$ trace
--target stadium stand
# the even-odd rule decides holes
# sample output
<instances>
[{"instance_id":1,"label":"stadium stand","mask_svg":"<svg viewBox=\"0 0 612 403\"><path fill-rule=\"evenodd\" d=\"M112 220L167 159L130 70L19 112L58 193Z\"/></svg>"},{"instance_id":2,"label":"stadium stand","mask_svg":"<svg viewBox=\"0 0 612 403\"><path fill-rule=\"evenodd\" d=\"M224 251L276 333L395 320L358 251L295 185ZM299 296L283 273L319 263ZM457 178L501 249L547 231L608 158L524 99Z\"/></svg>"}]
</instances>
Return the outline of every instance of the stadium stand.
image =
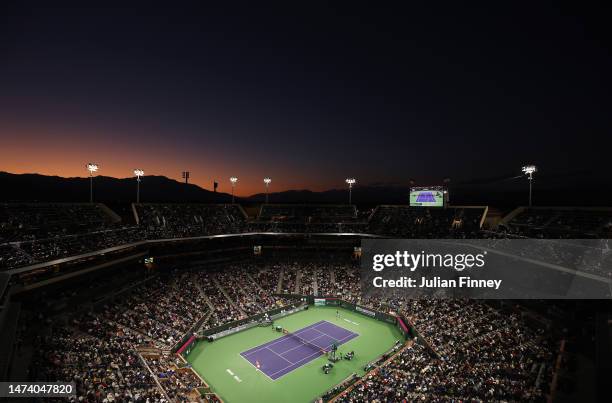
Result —
<instances>
[{"instance_id":1,"label":"stadium stand","mask_svg":"<svg viewBox=\"0 0 612 403\"><path fill-rule=\"evenodd\" d=\"M119 217L102 204L38 203L0 203L0 270L24 266L88 252L100 250L110 247L142 240L143 235L139 228L131 226L123 226Z\"/></svg>"},{"instance_id":2,"label":"stadium stand","mask_svg":"<svg viewBox=\"0 0 612 403\"><path fill-rule=\"evenodd\" d=\"M477 238L481 227L485 212L485 207L462 208L458 207L440 208L418 208L406 206L379 206L374 212L369 222L369 231L374 234L389 235L405 238Z\"/></svg>"},{"instance_id":3,"label":"stadium stand","mask_svg":"<svg viewBox=\"0 0 612 403\"><path fill-rule=\"evenodd\" d=\"M0 227L4 243L0 243L0 270L7 270L51 261L149 240L168 239L257 232L276 233L353 233L406 238L515 238L519 237L542 238L609 238L612 234L612 210L587 208L519 208L502 219L497 227L487 230L480 229L488 208L482 207L415 208L405 206L378 206L365 223L356 219L355 208L333 206L328 209L318 206L308 209L303 206L282 208L279 204L263 209L260 217L253 221L248 221L244 212L238 205L172 204L139 204L134 206L140 224L124 226L108 208L99 204L43 204L39 205L3 203ZM291 220L274 221L279 214L288 214ZM339 217L349 221L337 223L325 222ZM29 210L28 214L12 214L21 209Z\"/></svg>"},{"instance_id":4,"label":"stadium stand","mask_svg":"<svg viewBox=\"0 0 612 403\"><path fill-rule=\"evenodd\" d=\"M546 207L535 207L529 208L521 207L509 214L508 218L502 219L501 229L507 231L509 234L534 238L609 238L612 234L612 209L604 208Z\"/></svg>"},{"instance_id":5,"label":"stadium stand","mask_svg":"<svg viewBox=\"0 0 612 403\"><path fill-rule=\"evenodd\" d=\"M278 222L317 223L334 223L355 221L357 217L357 210L355 206L343 205L293 205L263 204L258 217L258 221Z\"/></svg>"},{"instance_id":6,"label":"stadium stand","mask_svg":"<svg viewBox=\"0 0 612 403\"><path fill-rule=\"evenodd\" d=\"M206 387L205 382L172 352L190 334L226 327L288 304L305 295L334 297L377 311L405 317L417 333L414 340L377 365L366 376L336 391L340 402L416 400L437 401L477 400L482 401L542 400L549 392L558 344L518 312L492 304L460 300L407 300L401 297L363 298L357 261L350 260L351 244L341 254L323 249L321 241L284 259L233 261L227 258L212 269L183 268L180 263L162 273L147 273L145 278L129 278L120 288L94 302L82 305L71 301L86 301L99 291L118 288L111 278L98 280L89 288L69 287L56 296L41 294L41 307L63 306L56 314L61 320L35 320L36 314L12 302L3 306L0 317L8 344L0 350L0 369L6 371L13 356L25 344L36 347L29 363L31 380L74 380L84 401L218 401L214 394L195 392ZM6 270L134 242L250 232L254 229L284 232L333 232L345 228L359 228L359 232L388 236L421 238L558 237L568 234L578 237L609 236L612 213L606 209L548 208L512 211L496 230L480 230L487 209L483 207L415 208L404 206L378 206L366 221L361 222L354 207L290 206L273 205L262 209L256 220L249 222L239 205L153 204L134 204L137 225L125 226L101 204L3 204L1 218L0 270ZM598 274L599 268L585 259L580 269ZM522 255L537 254L538 250L521 250ZM3 289L9 288L7 276ZM275 257L276 247L268 254Z\"/></svg>"},{"instance_id":7,"label":"stadium stand","mask_svg":"<svg viewBox=\"0 0 612 403\"><path fill-rule=\"evenodd\" d=\"M354 206L339 205L323 206L292 205L288 206L276 205L264 206L256 220L249 222L243 209L238 205L174 204L135 204L133 209L136 215L135 220L139 225L123 224L119 217L102 204L19 204L3 203L0 218L1 239L0 246L0 269L10 269L53 260L145 240L168 239L251 232L324 233L373 233L392 236L427 235L461 236L476 235L484 209L417 209L400 206L381 206L375 211L369 223L360 219ZM442 229L434 230L442 222Z\"/></svg>"},{"instance_id":8,"label":"stadium stand","mask_svg":"<svg viewBox=\"0 0 612 403\"><path fill-rule=\"evenodd\" d=\"M55 204L39 203L0 203L0 243L18 241L39 240L71 234L80 234L111 227L118 222L118 217L109 212L102 204L77 204L59 203Z\"/></svg>"},{"instance_id":9,"label":"stadium stand","mask_svg":"<svg viewBox=\"0 0 612 403\"><path fill-rule=\"evenodd\" d=\"M280 232L321 233L332 232L350 232L355 233L366 232L367 224L366 220L360 219L356 207L347 205L306 205L300 204L292 205L266 204L261 207L258 215L254 221L248 223L249 231Z\"/></svg>"},{"instance_id":10,"label":"stadium stand","mask_svg":"<svg viewBox=\"0 0 612 403\"><path fill-rule=\"evenodd\" d=\"M366 301L361 298L358 289L347 289L345 284L358 284L359 272L351 265L334 266L310 262L276 263L256 265L229 265L221 271L171 272L164 276L157 276L131 289L129 293L100 309L69 317L63 327L49 321L46 335L35 340L41 347L32 361L31 374L39 379L75 379L81 394L91 401L113 400L160 401L164 395L172 401L192 401L195 390L205 384L198 376L167 353L203 317L211 317L203 326L208 329L281 306L288 300L275 296L279 280L270 274L280 272L292 279L304 278L304 272L315 273L307 277L323 285L326 294L358 302L364 307L387 312L400 312L414 325L424 342L412 344L342 393L339 402L367 401L384 398L393 401L402 398L433 401L466 400L538 400L544 395L553 363L554 342L547 339L541 330L534 329L513 312L504 312L490 305L466 300L420 300ZM236 277L242 279L231 289L222 287ZM253 278L266 279L255 284ZM287 288L298 283L292 280Z\"/></svg>"},{"instance_id":11,"label":"stadium stand","mask_svg":"<svg viewBox=\"0 0 612 403\"><path fill-rule=\"evenodd\" d=\"M184 204L137 204L135 206L138 216L137 220L149 239L164 238L174 238L236 233L242 232L247 216L238 204L226 205Z\"/></svg>"}]
</instances>

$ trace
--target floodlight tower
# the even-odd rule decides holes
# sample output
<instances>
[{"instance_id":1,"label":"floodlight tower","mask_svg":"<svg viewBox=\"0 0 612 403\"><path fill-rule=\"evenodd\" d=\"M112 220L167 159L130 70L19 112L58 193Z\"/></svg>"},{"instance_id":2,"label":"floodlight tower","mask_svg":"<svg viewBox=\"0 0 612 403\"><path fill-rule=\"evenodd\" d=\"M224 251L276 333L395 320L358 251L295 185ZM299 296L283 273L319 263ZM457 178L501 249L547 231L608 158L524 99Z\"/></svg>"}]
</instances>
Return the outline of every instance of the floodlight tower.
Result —
<instances>
[{"instance_id":1,"label":"floodlight tower","mask_svg":"<svg viewBox=\"0 0 612 403\"><path fill-rule=\"evenodd\" d=\"M144 171L141 169L136 169L132 172L134 172L134 174L137 178L137 197L136 202L139 203L140 201L140 193L139 189L141 180L141 176L144 176Z\"/></svg>"},{"instance_id":2,"label":"floodlight tower","mask_svg":"<svg viewBox=\"0 0 612 403\"><path fill-rule=\"evenodd\" d=\"M87 162L86 167L89 172L90 182L90 203L93 203L93 174L99 170L99 168L98 164L94 163L88 163Z\"/></svg>"},{"instance_id":3,"label":"floodlight tower","mask_svg":"<svg viewBox=\"0 0 612 403\"><path fill-rule=\"evenodd\" d=\"M449 190L450 192L449 187L451 182L451 178L450 177L446 177L443 179L444 187L443 193L444 195L444 203L446 208L449 203L450 197Z\"/></svg>"},{"instance_id":4,"label":"floodlight tower","mask_svg":"<svg viewBox=\"0 0 612 403\"><path fill-rule=\"evenodd\" d=\"M344 181L348 184L349 188L349 205L353 204L352 203L352 188L355 183L356 183L356 179L354 178L348 178Z\"/></svg>"},{"instance_id":5,"label":"floodlight tower","mask_svg":"<svg viewBox=\"0 0 612 403\"><path fill-rule=\"evenodd\" d=\"M522 167L522 172L528 176L529 184L529 207L533 206L532 205L532 190L533 174L537 171L537 167L534 165L527 165Z\"/></svg>"},{"instance_id":6,"label":"floodlight tower","mask_svg":"<svg viewBox=\"0 0 612 403\"><path fill-rule=\"evenodd\" d=\"M234 192L235 187L238 180L238 178L233 176L229 178L231 179L230 180L232 189L232 204L235 203L235 199Z\"/></svg>"},{"instance_id":7,"label":"floodlight tower","mask_svg":"<svg viewBox=\"0 0 612 403\"><path fill-rule=\"evenodd\" d=\"M266 204L268 204L268 189L271 182L271 178L269 177L265 177L263 181L264 181L266 190L265 201Z\"/></svg>"}]
</instances>

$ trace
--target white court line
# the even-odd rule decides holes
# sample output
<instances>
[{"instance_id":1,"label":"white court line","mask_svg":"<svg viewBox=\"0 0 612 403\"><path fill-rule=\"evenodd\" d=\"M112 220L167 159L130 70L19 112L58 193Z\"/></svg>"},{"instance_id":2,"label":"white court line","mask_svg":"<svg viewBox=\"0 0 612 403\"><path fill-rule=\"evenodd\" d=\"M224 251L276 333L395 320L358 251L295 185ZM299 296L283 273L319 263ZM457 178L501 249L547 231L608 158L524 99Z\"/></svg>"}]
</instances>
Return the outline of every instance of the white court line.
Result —
<instances>
[{"instance_id":1,"label":"white court line","mask_svg":"<svg viewBox=\"0 0 612 403\"><path fill-rule=\"evenodd\" d=\"M326 333L319 330L315 328L311 329L314 330L322 335L327 335ZM319 335L318 337L320 337Z\"/></svg>"},{"instance_id":2,"label":"white court line","mask_svg":"<svg viewBox=\"0 0 612 403\"><path fill-rule=\"evenodd\" d=\"M243 359L251 366L255 368L256 372L259 372L266 376L267 379L273 382L276 381L273 379L269 377L265 372L258 369L249 361L243 356L239 353L238 355Z\"/></svg>"},{"instance_id":3,"label":"white court line","mask_svg":"<svg viewBox=\"0 0 612 403\"><path fill-rule=\"evenodd\" d=\"M269 344L265 343L264 346L257 349L244 354L244 356L248 356L258 351L265 349L282 341L283 341L289 337L291 337L289 335L285 335L283 336L282 336L277 340ZM293 333L294 335L310 329L315 327L326 321L321 321L304 328L299 330L299 331Z\"/></svg>"},{"instance_id":4,"label":"white court line","mask_svg":"<svg viewBox=\"0 0 612 403\"><path fill-rule=\"evenodd\" d=\"M291 351L302 347L308 344L306 343L305 343L300 340L300 345L292 348L281 353L275 353L282 356L284 354ZM321 335L316 337L311 340L308 341L311 342L321 337L326 336L330 337L329 336L321 332L318 332L322 334ZM322 347L316 346L317 348L322 349L324 348ZM273 350L269 349L269 350L274 352Z\"/></svg>"},{"instance_id":5,"label":"white court line","mask_svg":"<svg viewBox=\"0 0 612 403\"><path fill-rule=\"evenodd\" d=\"M349 332L352 334L354 334L357 336L359 336L359 334L343 328L332 323L326 321L322 321L329 323L334 326ZM317 329L314 329L318 332L324 334L333 339L334 339L334 336L328 334ZM346 337L342 339L346 339Z\"/></svg>"},{"instance_id":6,"label":"white court line","mask_svg":"<svg viewBox=\"0 0 612 403\"><path fill-rule=\"evenodd\" d=\"M292 365L296 365L307 359L308 359L317 354L321 354L320 352L316 352L292 364ZM358 335L354 333L351 333L351 334L347 336L342 339L338 340L338 344L350 337L357 337ZM291 366L287 366L269 375L273 376L277 374L290 367ZM300 365L287 373L291 372L296 369L302 366ZM332 336L326 335L330 337ZM283 376L286 375L285 373Z\"/></svg>"},{"instance_id":7,"label":"white court line","mask_svg":"<svg viewBox=\"0 0 612 403\"><path fill-rule=\"evenodd\" d=\"M232 377L234 374L230 369L226 369L226 373L227 371Z\"/></svg>"},{"instance_id":8,"label":"white court line","mask_svg":"<svg viewBox=\"0 0 612 403\"><path fill-rule=\"evenodd\" d=\"M324 336L326 336L338 342L339 342L354 334L356 338L359 334L357 333L350 331L327 321L324 320L319 323L315 324L315 326L308 330L314 330L322 335L318 336L313 339L308 341L310 342ZM324 322L331 324L331 325L347 331L351 334L338 341L334 336L333 336L317 329L316 327L321 326ZM302 347L303 345L307 345L306 343L302 342L299 346L292 348L281 353L272 352L276 353L278 355L282 355L289 351ZM324 348L318 347L322 349ZM268 350L273 351L271 349Z\"/></svg>"},{"instance_id":9,"label":"white court line","mask_svg":"<svg viewBox=\"0 0 612 403\"><path fill-rule=\"evenodd\" d=\"M274 351L268 348L267 347L268 351L269 351L281 358L285 361L291 364L292 366L294 363L288 360L278 353L277 353Z\"/></svg>"},{"instance_id":10,"label":"white court line","mask_svg":"<svg viewBox=\"0 0 612 403\"><path fill-rule=\"evenodd\" d=\"M267 349L276 355L288 362L291 362L272 350L266 347L277 343L275 342L244 355L241 353L237 354L242 358L272 381L275 381L299 368L303 365L302 361L309 359L313 356L321 352L316 352L304 358L273 373L269 375L265 372L257 368L245 357L260 350ZM328 323L334 326L348 331L348 330L334 324L325 320L323 320L293 333L296 334L309 329L315 329L316 331L333 339L334 337L317 329L318 326L324 323ZM350 337L358 337L360 334L349 331L350 334L339 340L335 340L340 344ZM271 377L295 365L298 365L277 379ZM277 342L284 340L286 337L281 337ZM299 347L306 344L302 343Z\"/></svg>"}]
</instances>

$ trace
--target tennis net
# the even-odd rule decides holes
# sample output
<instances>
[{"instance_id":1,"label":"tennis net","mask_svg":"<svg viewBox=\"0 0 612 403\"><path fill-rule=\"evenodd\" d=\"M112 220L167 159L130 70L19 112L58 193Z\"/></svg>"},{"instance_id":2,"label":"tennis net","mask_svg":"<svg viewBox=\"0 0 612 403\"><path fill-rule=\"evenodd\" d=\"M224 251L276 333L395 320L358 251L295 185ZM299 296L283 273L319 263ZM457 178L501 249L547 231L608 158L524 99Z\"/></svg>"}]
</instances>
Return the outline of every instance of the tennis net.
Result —
<instances>
[{"instance_id":1,"label":"tennis net","mask_svg":"<svg viewBox=\"0 0 612 403\"><path fill-rule=\"evenodd\" d=\"M329 351L329 346L321 346L314 343L301 337L294 333L288 331L288 330L284 329L284 333L290 337L291 337L299 341L303 344L311 348L316 351L325 352Z\"/></svg>"}]
</instances>

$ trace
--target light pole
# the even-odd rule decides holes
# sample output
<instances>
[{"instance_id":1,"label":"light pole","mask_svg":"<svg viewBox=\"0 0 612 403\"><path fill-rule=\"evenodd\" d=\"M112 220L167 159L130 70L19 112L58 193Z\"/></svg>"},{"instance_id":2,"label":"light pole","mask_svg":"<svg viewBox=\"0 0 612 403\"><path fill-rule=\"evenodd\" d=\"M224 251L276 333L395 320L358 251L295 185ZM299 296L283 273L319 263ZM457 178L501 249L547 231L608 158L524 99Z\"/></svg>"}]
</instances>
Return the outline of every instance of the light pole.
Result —
<instances>
[{"instance_id":1,"label":"light pole","mask_svg":"<svg viewBox=\"0 0 612 403\"><path fill-rule=\"evenodd\" d=\"M356 183L356 179L354 178L348 178L344 181L348 184L349 188L349 205L353 204L352 203L352 188L355 183Z\"/></svg>"},{"instance_id":2,"label":"light pole","mask_svg":"<svg viewBox=\"0 0 612 403\"><path fill-rule=\"evenodd\" d=\"M140 193L139 189L141 180L140 177L143 176L144 176L144 171L141 169L136 169L133 171L135 176L137 177L137 195L136 202L139 203L140 201Z\"/></svg>"},{"instance_id":3,"label":"light pole","mask_svg":"<svg viewBox=\"0 0 612 403\"><path fill-rule=\"evenodd\" d=\"M232 188L232 204L236 203L235 202L234 189L238 180L238 178L236 177L230 177L230 180Z\"/></svg>"},{"instance_id":4,"label":"light pole","mask_svg":"<svg viewBox=\"0 0 612 403\"><path fill-rule=\"evenodd\" d=\"M533 174L537 171L537 167L534 165L527 165L522 167L522 172L528 176L529 184L529 207L533 206L532 205L532 190Z\"/></svg>"},{"instance_id":5,"label":"light pole","mask_svg":"<svg viewBox=\"0 0 612 403\"><path fill-rule=\"evenodd\" d=\"M269 185L271 182L271 178L267 177L265 177L263 181L264 181L266 190L265 201L266 204L268 204L268 191Z\"/></svg>"},{"instance_id":6,"label":"light pole","mask_svg":"<svg viewBox=\"0 0 612 403\"><path fill-rule=\"evenodd\" d=\"M86 167L89 172L90 182L90 203L93 203L93 173L98 171L99 168L98 164L94 163L88 163L87 162Z\"/></svg>"}]
</instances>

